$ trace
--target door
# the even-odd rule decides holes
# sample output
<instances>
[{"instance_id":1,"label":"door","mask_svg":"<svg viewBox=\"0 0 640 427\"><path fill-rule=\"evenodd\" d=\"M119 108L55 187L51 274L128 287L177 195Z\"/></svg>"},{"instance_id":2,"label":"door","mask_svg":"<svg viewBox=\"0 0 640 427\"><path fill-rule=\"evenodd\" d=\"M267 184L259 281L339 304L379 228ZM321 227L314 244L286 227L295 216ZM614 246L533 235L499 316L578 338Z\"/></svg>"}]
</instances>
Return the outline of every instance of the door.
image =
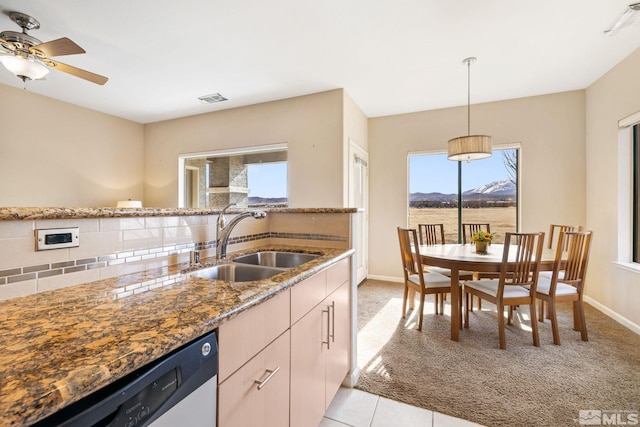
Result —
<instances>
[{"instance_id":1,"label":"door","mask_svg":"<svg viewBox=\"0 0 640 427\"><path fill-rule=\"evenodd\" d=\"M358 208L355 221L355 237L353 242L356 253L354 259L356 270L356 280L357 284L366 279L368 272L368 153L354 142L350 140L349 153L349 207L353 207Z\"/></svg>"}]
</instances>

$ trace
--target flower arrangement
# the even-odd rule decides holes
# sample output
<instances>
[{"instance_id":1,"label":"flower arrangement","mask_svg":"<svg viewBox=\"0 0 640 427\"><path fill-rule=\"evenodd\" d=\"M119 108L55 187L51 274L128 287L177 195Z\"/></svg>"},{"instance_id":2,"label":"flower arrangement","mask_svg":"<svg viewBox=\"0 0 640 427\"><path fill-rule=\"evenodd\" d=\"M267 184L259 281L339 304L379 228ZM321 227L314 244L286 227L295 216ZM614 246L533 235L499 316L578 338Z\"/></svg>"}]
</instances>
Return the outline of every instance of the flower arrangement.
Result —
<instances>
[{"instance_id":1,"label":"flower arrangement","mask_svg":"<svg viewBox=\"0 0 640 427\"><path fill-rule=\"evenodd\" d=\"M495 233L489 233L482 230L477 231L479 232L474 233L471 237L471 242L486 242L490 243L493 239L495 237Z\"/></svg>"}]
</instances>

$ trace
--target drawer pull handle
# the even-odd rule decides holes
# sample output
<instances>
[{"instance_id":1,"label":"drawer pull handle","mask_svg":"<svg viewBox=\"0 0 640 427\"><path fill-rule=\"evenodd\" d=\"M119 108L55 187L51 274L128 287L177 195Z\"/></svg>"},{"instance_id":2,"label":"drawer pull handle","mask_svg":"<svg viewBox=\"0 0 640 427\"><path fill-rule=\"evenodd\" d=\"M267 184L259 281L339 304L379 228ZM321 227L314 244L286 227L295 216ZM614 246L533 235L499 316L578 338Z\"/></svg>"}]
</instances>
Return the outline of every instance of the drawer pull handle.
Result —
<instances>
[{"instance_id":1,"label":"drawer pull handle","mask_svg":"<svg viewBox=\"0 0 640 427\"><path fill-rule=\"evenodd\" d=\"M322 313L327 313L327 339L326 341L322 341L322 344L326 344L327 345L327 349L330 349L330 345L331 341L330 342L331 334L330 330L331 324L330 326L331 321L330 308L332 306L327 306L327 310L322 310Z\"/></svg>"},{"instance_id":2,"label":"drawer pull handle","mask_svg":"<svg viewBox=\"0 0 640 427\"><path fill-rule=\"evenodd\" d=\"M259 385L257 385L257 390L261 390L273 377L280 369L279 365L276 369L272 370L266 370L267 376L264 380L260 381L255 379L255 383Z\"/></svg>"},{"instance_id":3,"label":"drawer pull handle","mask_svg":"<svg viewBox=\"0 0 640 427\"><path fill-rule=\"evenodd\" d=\"M335 342L335 301L332 301L331 306L327 307L331 309L331 332L329 336L330 336L332 342Z\"/></svg>"}]
</instances>

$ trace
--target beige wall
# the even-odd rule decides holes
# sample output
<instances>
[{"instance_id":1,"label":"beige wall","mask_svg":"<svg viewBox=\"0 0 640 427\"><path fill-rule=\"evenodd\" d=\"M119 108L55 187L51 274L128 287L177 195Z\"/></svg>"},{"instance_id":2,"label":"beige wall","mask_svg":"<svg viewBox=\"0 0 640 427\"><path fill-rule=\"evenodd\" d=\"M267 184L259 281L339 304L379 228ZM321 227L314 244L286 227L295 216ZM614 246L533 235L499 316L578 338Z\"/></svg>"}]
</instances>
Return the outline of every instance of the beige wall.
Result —
<instances>
[{"instance_id":1,"label":"beige wall","mask_svg":"<svg viewBox=\"0 0 640 427\"><path fill-rule=\"evenodd\" d=\"M158 207L176 207L178 203L178 158L179 154L281 143L286 142L288 146L288 167L289 207L342 207L343 167L342 163L343 137L343 89L299 97L145 125L144 162L145 173L144 192L146 205Z\"/></svg>"},{"instance_id":2,"label":"beige wall","mask_svg":"<svg viewBox=\"0 0 640 427\"><path fill-rule=\"evenodd\" d=\"M522 147L521 182L521 231L547 231L550 223L585 224L585 141L584 90L562 93L476 105L472 105L472 133L492 135L494 145L520 142ZM370 189L370 223L369 272L372 276L400 278L402 273L399 259L396 226L407 226L408 200L407 157L409 153L439 150L446 152L447 140L466 133L466 107L461 107L369 119Z\"/></svg>"},{"instance_id":3,"label":"beige wall","mask_svg":"<svg viewBox=\"0 0 640 427\"><path fill-rule=\"evenodd\" d=\"M0 107L2 108L0 130L0 198L2 206L77 207L115 206L117 200L143 199L143 125L34 94L24 90L0 85Z\"/></svg>"},{"instance_id":4,"label":"beige wall","mask_svg":"<svg viewBox=\"0 0 640 427\"><path fill-rule=\"evenodd\" d=\"M640 327L640 312L637 305L640 300L640 271L637 267L625 269L614 263L618 261L629 261L618 259L619 227L622 231L622 235L631 233L628 224L619 223L618 216L629 216L627 212L619 212L618 207L618 198L629 200L631 194L618 192L618 173L621 166L618 162L618 120L640 110L640 85L637 80L640 75L640 49L633 53L586 90L587 109L586 164L588 172L586 182L588 195L586 209L588 228L594 231L594 245L591 253L589 269L589 281L587 285L586 294L596 302ZM623 159L630 162L629 156L624 154ZM628 147L629 141L624 141L624 148ZM622 180L630 180L629 176L623 176Z\"/></svg>"},{"instance_id":5,"label":"beige wall","mask_svg":"<svg viewBox=\"0 0 640 427\"><path fill-rule=\"evenodd\" d=\"M345 91L343 100L344 104L343 109L344 113L343 140L343 152L342 156L344 180L343 181L343 207L349 207L349 184L350 180L349 173L349 151L350 141L352 141L366 152L368 152L368 119Z\"/></svg>"}]
</instances>

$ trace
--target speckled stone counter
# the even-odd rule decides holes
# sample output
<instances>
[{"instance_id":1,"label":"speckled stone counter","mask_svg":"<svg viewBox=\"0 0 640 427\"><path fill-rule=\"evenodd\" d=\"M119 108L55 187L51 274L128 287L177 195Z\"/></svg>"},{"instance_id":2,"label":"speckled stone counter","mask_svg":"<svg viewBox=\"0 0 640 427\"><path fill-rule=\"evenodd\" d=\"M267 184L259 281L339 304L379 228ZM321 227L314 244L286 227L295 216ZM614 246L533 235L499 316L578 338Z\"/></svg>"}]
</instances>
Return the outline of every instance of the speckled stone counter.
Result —
<instances>
[{"instance_id":1,"label":"speckled stone counter","mask_svg":"<svg viewBox=\"0 0 640 427\"><path fill-rule=\"evenodd\" d=\"M23 297L0 301L0 411L3 426L28 426L45 417L212 330L231 317L264 301L334 263L352 254L353 250L318 248L281 247L270 246L259 249L298 251L321 254L319 258L261 281L234 283L203 279L188 275L181 265L117 277Z\"/></svg>"},{"instance_id":2,"label":"speckled stone counter","mask_svg":"<svg viewBox=\"0 0 640 427\"><path fill-rule=\"evenodd\" d=\"M220 209L190 208L114 208L110 207L96 208L48 207L1 207L0 212L0 221L15 220L73 219L90 218L144 217L175 216L212 215L219 213ZM352 213L357 212L357 208L264 208L265 212L282 213ZM228 214L234 214L242 211L237 209L229 209Z\"/></svg>"}]
</instances>

